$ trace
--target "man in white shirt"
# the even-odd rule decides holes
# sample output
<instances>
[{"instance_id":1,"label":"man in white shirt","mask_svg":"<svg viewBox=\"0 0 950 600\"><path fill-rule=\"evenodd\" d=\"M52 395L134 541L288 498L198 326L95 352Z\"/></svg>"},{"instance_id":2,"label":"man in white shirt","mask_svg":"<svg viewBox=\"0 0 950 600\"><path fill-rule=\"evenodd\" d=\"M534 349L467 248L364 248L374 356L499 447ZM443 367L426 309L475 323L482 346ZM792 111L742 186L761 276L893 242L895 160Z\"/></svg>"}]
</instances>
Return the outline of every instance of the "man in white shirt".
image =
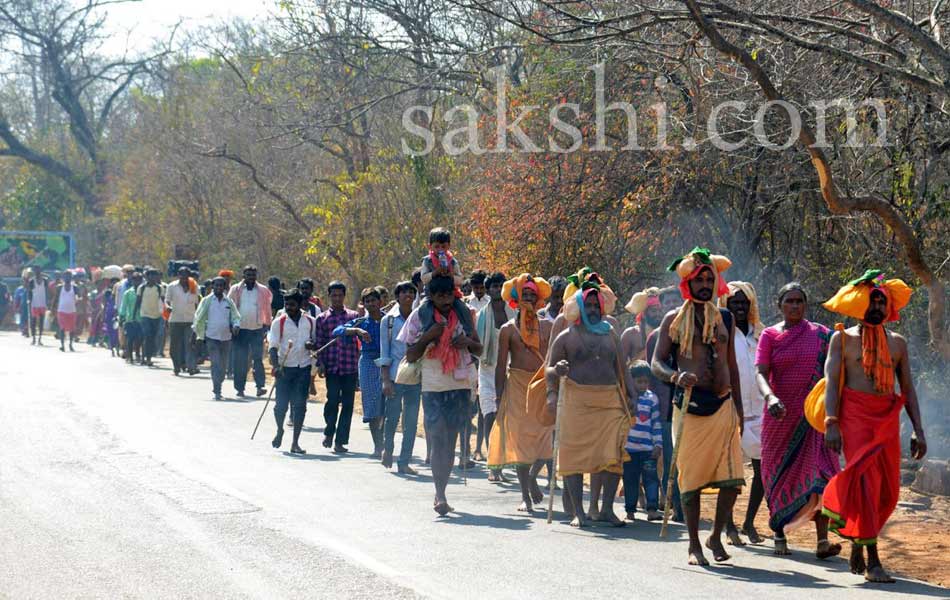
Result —
<instances>
[{"instance_id":1,"label":"man in white shirt","mask_svg":"<svg viewBox=\"0 0 950 600\"><path fill-rule=\"evenodd\" d=\"M309 393L312 360L309 350L313 349L316 328L314 318L300 310L304 298L298 290L294 290L284 296L284 313L278 316L273 322L268 333L269 359L276 382L276 397L274 409L277 432L272 444L273 448L280 448L284 434L283 423L289 406L293 407L293 438L290 452L296 454L307 454L299 445L299 437L303 426Z\"/></svg>"},{"instance_id":2,"label":"man in white shirt","mask_svg":"<svg viewBox=\"0 0 950 600\"><path fill-rule=\"evenodd\" d=\"M471 295L465 297L464 300L477 315L479 311L490 303L491 299L486 292L486 281L488 274L483 270L479 269L472 272L469 279L472 291Z\"/></svg>"},{"instance_id":3,"label":"man in white shirt","mask_svg":"<svg viewBox=\"0 0 950 600\"><path fill-rule=\"evenodd\" d=\"M736 332L734 344L742 398L744 426L741 441L743 453L750 459L753 467L753 477L746 514L741 530L737 529L731 514L726 527L727 538L731 544L740 546L744 544L739 536L740 531L754 544L762 543L762 539L754 527L754 519L764 497L764 489L761 477L761 444L762 422L765 401L756 382L757 369L755 362L758 340L765 327L760 318L756 294L751 282L733 281L728 284L728 294L719 300L734 316Z\"/></svg>"},{"instance_id":4,"label":"man in white shirt","mask_svg":"<svg viewBox=\"0 0 950 600\"><path fill-rule=\"evenodd\" d=\"M193 329L198 340L206 344L207 352L211 365L211 372L214 400L222 400L221 388L229 358L232 336L239 331L241 316L233 301L224 295L226 280L219 276L212 281L212 293L202 299L195 314Z\"/></svg>"},{"instance_id":5,"label":"man in white shirt","mask_svg":"<svg viewBox=\"0 0 950 600\"><path fill-rule=\"evenodd\" d=\"M30 326L33 345L42 345L42 340L44 321L47 308L47 287L50 281L42 274L42 269L38 266L33 266L33 278L29 281L28 288L28 301L30 308Z\"/></svg>"},{"instance_id":6,"label":"man in white shirt","mask_svg":"<svg viewBox=\"0 0 950 600\"><path fill-rule=\"evenodd\" d=\"M188 267L183 266L178 269L178 280L170 284L166 289L165 302L170 314L168 321L170 342L170 354L173 364L173 372L176 377L180 372L187 370L190 376L198 373L191 329L199 299L197 284L191 277L191 273Z\"/></svg>"},{"instance_id":7,"label":"man in white shirt","mask_svg":"<svg viewBox=\"0 0 950 600\"><path fill-rule=\"evenodd\" d=\"M254 378L258 397L266 395L263 356L263 343L266 332L271 323L271 305L272 293L268 287L257 282L257 266L248 264L243 271L243 281L231 287L228 296L234 302L241 314L240 330L234 338L233 351L233 382L238 397L243 397L247 378L248 362L252 363Z\"/></svg>"}]
</instances>

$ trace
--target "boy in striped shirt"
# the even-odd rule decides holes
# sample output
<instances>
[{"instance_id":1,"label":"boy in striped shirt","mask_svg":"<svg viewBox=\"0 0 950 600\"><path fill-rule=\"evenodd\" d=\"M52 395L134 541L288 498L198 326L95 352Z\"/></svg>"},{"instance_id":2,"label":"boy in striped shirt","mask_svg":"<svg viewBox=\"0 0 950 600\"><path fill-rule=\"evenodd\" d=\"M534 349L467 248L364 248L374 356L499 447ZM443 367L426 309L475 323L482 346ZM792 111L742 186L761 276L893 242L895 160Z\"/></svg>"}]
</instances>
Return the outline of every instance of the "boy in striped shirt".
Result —
<instances>
[{"instance_id":1,"label":"boy in striped shirt","mask_svg":"<svg viewBox=\"0 0 950 600\"><path fill-rule=\"evenodd\" d=\"M661 520L662 516L658 510L659 496L659 482L657 470L657 459L661 456L663 443L659 403L657 396L650 389L650 366L644 360L638 360L630 368L631 375L636 387L638 398L635 413L635 422L628 432L625 448L631 459L623 464L623 477L626 518L630 521L635 521L635 512L639 497L641 478L646 496L647 512L649 521Z\"/></svg>"}]
</instances>

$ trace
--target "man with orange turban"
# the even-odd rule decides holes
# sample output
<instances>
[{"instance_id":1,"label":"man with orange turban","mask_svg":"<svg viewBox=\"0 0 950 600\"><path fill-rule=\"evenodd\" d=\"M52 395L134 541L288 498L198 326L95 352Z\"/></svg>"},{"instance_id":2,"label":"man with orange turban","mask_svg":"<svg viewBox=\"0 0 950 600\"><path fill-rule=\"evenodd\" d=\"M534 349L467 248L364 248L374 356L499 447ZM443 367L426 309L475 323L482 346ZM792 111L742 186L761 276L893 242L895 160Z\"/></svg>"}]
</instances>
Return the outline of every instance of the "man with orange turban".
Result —
<instances>
[{"instance_id":1,"label":"man with orange turban","mask_svg":"<svg viewBox=\"0 0 950 600\"><path fill-rule=\"evenodd\" d=\"M607 311L605 294L599 283L588 280L580 283L574 296L565 305L564 312L569 328L560 333L551 345L546 372L548 413L553 416L557 411L559 386L565 385L558 427L558 472L564 479L564 498L566 511L573 516L571 526L582 527L588 524L582 502L584 473L591 473L591 489L596 487L595 478L603 484L603 505L596 518L618 527L625 525L612 510L624 462L630 458L624 448L630 424L630 410L636 400L635 388L628 370L623 368L619 338L614 327L604 319Z\"/></svg>"},{"instance_id":2,"label":"man with orange turban","mask_svg":"<svg viewBox=\"0 0 950 600\"><path fill-rule=\"evenodd\" d=\"M829 357L825 367L826 382L825 409L825 444L836 453L843 450L847 466L829 481L823 495L823 513L830 518L829 529L852 541L850 564L853 573L864 573L867 582L890 583L894 581L882 566L877 548L877 536L898 503L900 484L900 410L905 409L915 430L909 447L913 458L919 460L926 454L926 444L915 390L911 376L906 341L901 335L886 330L883 323L899 320L899 312L909 301L912 291L901 279L886 280L879 270L869 270L863 276L848 283L823 305L828 310L859 320L859 325L834 333L829 344ZM895 393L895 372L901 393ZM867 563L863 554L867 546Z\"/></svg>"},{"instance_id":3,"label":"man with orange turban","mask_svg":"<svg viewBox=\"0 0 950 600\"><path fill-rule=\"evenodd\" d=\"M499 333L497 358L495 369L495 389L499 399L495 426L490 432L488 469L500 469L506 466L515 466L522 494L521 512L533 512L533 505L542 501L543 494L537 483L537 474L553 452L553 425L541 423L536 417L544 412L544 396L528 396L528 387L533 377L542 366L547 349L552 323L538 317L538 310L544 306L551 293L551 286L544 279L525 273L504 283L502 297L516 312L515 317L503 325ZM539 405L531 406L531 399L536 400Z\"/></svg>"},{"instance_id":4,"label":"man with orange turban","mask_svg":"<svg viewBox=\"0 0 950 600\"><path fill-rule=\"evenodd\" d=\"M685 301L682 307L664 316L652 362L654 376L674 384L674 423L677 459L675 463L689 538L689 564L708 565L698 535L701 491L706 488L720 488L713 529L705 545L713 554L715 561L720 562L730 559L722 543L721 535L731 516L733 507L744 477L740 440L743 418L742 393L734 346L735 328L731 312L717 307L717 298L728 294L728 287L721 274L732 264L727 257L710 254L708 249L698 247L668 267L680 276L680 292Z\"/></svg>"}]
</instances>

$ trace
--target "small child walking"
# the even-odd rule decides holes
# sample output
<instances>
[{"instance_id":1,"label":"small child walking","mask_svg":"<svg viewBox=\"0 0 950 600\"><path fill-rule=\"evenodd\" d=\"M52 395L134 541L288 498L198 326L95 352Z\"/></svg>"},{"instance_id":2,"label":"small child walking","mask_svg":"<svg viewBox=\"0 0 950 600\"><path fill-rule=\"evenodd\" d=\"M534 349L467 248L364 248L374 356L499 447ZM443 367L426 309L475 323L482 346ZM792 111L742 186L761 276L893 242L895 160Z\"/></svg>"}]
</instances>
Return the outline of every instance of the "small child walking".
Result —
<instances>
[{"instance_id":1,"label":"small child walking","mask_svg":"<svg viewBox=\"0 0 950 600\"><path fill-rule=\"evenodd\" d=\"M635 423L629 430L625 447L631 459L623 464L624 500L627 520L634 521L636 507L638 503L641 481L646 495L647 520L654 521L662 519L659 509L659 483L657 467L657 460L662 454L663 438L658 397L650 390L650 366L643 360L638 360L629 368L638 396L635 414Z\"/></svg>"}]
</instances>

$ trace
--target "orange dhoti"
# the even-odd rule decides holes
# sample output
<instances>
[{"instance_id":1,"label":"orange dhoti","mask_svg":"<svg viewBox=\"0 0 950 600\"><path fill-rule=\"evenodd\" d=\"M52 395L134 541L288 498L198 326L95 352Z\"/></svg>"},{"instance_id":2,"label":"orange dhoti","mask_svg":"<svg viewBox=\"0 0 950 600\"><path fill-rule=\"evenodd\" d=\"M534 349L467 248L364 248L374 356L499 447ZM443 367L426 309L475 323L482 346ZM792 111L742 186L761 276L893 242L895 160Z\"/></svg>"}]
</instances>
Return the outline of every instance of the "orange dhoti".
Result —
<instances>
[{"instance_id":1,"label":"orange dhoti","mask_svg":"<svg viewBox=\"0 0 950 600\"><path fill-rule=\"evenodd\" d=\"M557 469L559 477L605 471L618 474L623 472L623 462L630 460L624 446L630 426L630 417L619 385L580 385L565 377L562 384L565 388L559 433L560 437Z\"/></svg>"},{"instance_id":2,"label":"orange dhoti","mask_svg":"<svg viewBox=\"0 0 950 600\"><path fill-rule=\"evenodd\" d=\"M543 425L535 417L528 405L528 385L536 373L513 368L508 371L507 381L502 396L499 400L497 418L490 435L488 464L489 468L499 468L503 466L529 466L540 460L551 460L553 453L553 426Z\"/></svg>"},{"instance_id":3,"label":"orange dhoti","mask_svg":"<svg viewBox=\"0 0 950 600\"><path fill-rule=\"evenodd\" d=\"M861 545L875 544L879 533L897 505L899 495L901 450L900 439L900 413L905 400L894 393L881 395L856 391L846 387L842 392L838 414L846 467L829 481L823 495L823 513L830 518L829 528L841 536Z\"/></svg>"}]
</instances>

